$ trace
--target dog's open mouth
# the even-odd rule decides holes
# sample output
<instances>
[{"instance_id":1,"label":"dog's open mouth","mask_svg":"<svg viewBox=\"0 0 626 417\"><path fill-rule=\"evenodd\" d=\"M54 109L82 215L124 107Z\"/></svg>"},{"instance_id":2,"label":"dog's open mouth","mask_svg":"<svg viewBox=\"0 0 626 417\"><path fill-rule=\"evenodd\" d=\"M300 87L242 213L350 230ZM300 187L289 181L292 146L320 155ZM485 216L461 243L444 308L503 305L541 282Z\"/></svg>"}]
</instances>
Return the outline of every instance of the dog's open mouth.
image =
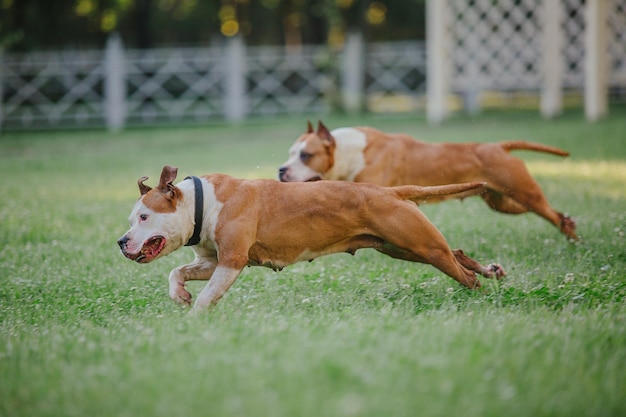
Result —
<instances>
[{"instance_id":1,"label":"dog's open mouth","mask_svg":"<svg viewBox=\"0 0 626 417\"><path fill-rule=\"evenodd\" d=\"M166 239L162 236L153 236L146 240L143 245L141 249L138 253L134 254L124 253L127 258L132 260L138 263L146 263L151 261L157 257L161 252L166 243Z\"/></svg>"},{"instance_id":2,"label":"dog's open mouth","mask_svg":"<svg viewBox=\"0 0 626 417\"><path fill-rule=\"evenodd\" d=\"M307 180L306 181L306 182L310 182L319 181L322 179L320 176L316 176L311 178Z\"/></svg>"}]
</instances>

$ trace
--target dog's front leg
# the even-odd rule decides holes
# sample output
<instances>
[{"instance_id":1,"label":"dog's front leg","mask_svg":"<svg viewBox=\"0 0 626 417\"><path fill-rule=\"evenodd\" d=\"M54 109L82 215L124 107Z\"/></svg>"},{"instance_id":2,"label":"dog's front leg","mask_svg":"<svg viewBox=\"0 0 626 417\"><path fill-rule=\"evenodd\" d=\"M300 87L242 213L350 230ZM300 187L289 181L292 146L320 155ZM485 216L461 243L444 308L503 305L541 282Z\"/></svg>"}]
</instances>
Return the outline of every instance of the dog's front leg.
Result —
<instances>
[{"instance_id":1,"label":"dog's front leg","mask_svg":"<svg viewBox=\"0 0 626 417\"><path fill-rule=\"evenodd\" d=\"M176 302L182 304L191 305L192 297L190 293L185 288L186 281L193 280L209 280L217 266L217 260L211 260L200 257L197 257L192 263L178 267L171 271L169 278L169 294L171 299Z\"/></svg>"},{"instance_id":2,"label":"dog's front leg","mask_svg":"<svg viewBox=\"0 0 626 417\"><path fill-rule=\"evenodd\" d=\"M241 272L242 268L234 268L218 265L206 286L203 289L199 295L194 306L194 310L197 311L203 310L210 306L215 305L230 287L234 282Z\"/></svg>"}]
</instances>

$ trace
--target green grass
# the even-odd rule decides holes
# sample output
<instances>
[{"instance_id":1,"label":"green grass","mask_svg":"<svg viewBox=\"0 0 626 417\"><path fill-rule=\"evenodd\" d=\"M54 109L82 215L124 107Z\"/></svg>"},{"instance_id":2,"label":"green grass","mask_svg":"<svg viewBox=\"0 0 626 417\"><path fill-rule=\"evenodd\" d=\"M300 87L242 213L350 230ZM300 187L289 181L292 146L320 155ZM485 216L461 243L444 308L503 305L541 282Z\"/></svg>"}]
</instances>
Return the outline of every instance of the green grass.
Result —
<instances>
[{"instance_id":1,"label":"green grass","mask_svg":"<svg viewBox=\"0 0 626 417\"><path fill-rule=\"evenodd\" d=\"M274 177L277 166L286 159L288 147L305 128L305 119L294 118L199 127L132 130L114 134L99 131L3 133L0 141L0 416L417 416L626 416L626 110L617 108L605 121L589 125L577 111L549 123L530 112L488 113L476 118L457 117L438 129L410 117L326 117L328 127L368 124L390 131L403 131L428 141L486 141L521 138L563 147L573 154L567 159L519 151L555 208L575 216L583 242L572 244L546 222L534 215L508 216L492 212L479 200L454 201L422 208L454 247L459 247L482 262L500 261L510 275L500 283L483 280L485 291L467 291L432 267L393 260L375 252L361 251L355 256L335 255L288 267L279 274L264 268L247 268L214 311L196 317L167 298L167 275L172 268L193 259L190 249L183 249L150 265L137 265L120 256L115 241L127 228L127 216L138 195L136 179L147 174L154 185L164 164L178 165L180 177L219 171L247 178ZM193 282L189 288L195 296L203 284Z\"/></svg>"}]
</instances>

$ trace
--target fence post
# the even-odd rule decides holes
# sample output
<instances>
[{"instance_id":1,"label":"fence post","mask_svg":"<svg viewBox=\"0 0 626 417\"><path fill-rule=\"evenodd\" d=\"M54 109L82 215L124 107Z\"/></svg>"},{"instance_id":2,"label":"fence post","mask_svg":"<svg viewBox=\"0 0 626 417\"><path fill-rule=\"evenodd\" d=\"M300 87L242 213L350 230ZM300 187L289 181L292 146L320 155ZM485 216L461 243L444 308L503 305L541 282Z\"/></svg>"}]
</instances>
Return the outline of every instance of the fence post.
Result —
<instances>
[{"instance_id":1,"label":"fence post","mask_svg":"<svg viewBox=\"0 0 626 417\"><path fill-rule=\"evenodd\" d=\"M558 115L562 109L562 77L563 73L562 56L562 43L563 37L561 27L561 0L545 0L544 4L543 35L542 33L543 47L543 83L541 95L541 112L544 118L552 118Z\"/></svg>"},{"instance_id":2,"label":"fence post","mask_svg":"<svg viewBox=\"0 0 626 417\"><path fill-rule=\"evenodd\" d=\"M233 121L244 119L247 113L246 86L246 64L245 59L246 49L242 38L238 36L227 39L226 48L226 52L224 62L225 66L223 67L225 79L224 100L225 104L224 108L226 118Z\"/></svg>"},{"instance_id":3,"label":"fence post","mask_svg":"<svg viewBox=\"0 0 626 417\"><path fill-rule=\"evenodd\" d=\"M451 65L448 48L448 29L447 25L448 15L447 0L427 0L427 15L426 19L427 27L427 95L428 99L427 108L427 117L429 122L435 124L440 124L448 115L447 97L449 92L449 80L448 71Z\"/></svg>"},{"instance_id":4,"label":"fence post","mask_svg":"<svg viewBox=\"0 0 626 417\"><path fill-rule=\"evenodd\" d=\"M106 46L104 61L104 95L105 119L107 127L110 131L116 131L121 129L125 126L126 112L126 95L125 72L125 62L122 42L118 34L114 33L108 38Z\"/></svg>"},{"instance_id":5,"label":"fence post","mask_svg":"<svg viewBox=\"0 0 626 417\"><path fill-rule=\"evenodd\" d=\"M363 110L364 103L365 69L365 48L363 36L360 32L352 31L347 33L344 45L341 64L341 98L343 109L350 113L356 113Z\"/></svg>"},{"instance_id":6,"label":"fence post","mask_svg":"<svg viewBox=\"0 0 626 417\"><path fill-rule=\"evenodd\" d=\"M607 62L608 58L607 49L607 0L587 0L586 5L585 22L586 26L585 41L585 111L587 119L591 121L595 121L605 116L608 110L607 73Z\"/></svg>"}]
</instances>

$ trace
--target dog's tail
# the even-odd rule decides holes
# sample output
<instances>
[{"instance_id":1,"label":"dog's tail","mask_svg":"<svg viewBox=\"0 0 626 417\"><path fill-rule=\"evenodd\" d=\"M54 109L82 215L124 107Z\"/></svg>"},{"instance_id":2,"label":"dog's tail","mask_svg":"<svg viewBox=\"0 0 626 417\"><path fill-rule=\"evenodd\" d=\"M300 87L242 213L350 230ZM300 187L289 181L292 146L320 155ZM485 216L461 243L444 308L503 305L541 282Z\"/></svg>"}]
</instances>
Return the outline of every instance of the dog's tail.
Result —
<instances>
[{"instance_id":1,"label":"dog's tail","mask_svg":"<svg viewBox=\"0 0 626 417\"><path fill-rule=\"evenodd\" d=\"M396 186L392 188L396 193L399 198L413 201L417 203L426 202L431 199L436 200L445 199L446 196L450 197L453 196L458 198L462 198L479 194L484 191L486 182L472 182L470 183L462 183L445 185L431 186L420 186L412 185Z\"/></svg>"},{"instance_id":2,"label":"dog's tail","mask_svg":"<svg viewBox=\"0 0 626 417\"><path fill-rule=\"evenodd\" d=\"M529 142L521 140L513 140L509 141L498 142L501 147L508 152L516 150L527 150L548 153L564 157L569 156L569 152L562 150L558 148L545 145L537 143Z\"/></svg>"}]
</instances>

